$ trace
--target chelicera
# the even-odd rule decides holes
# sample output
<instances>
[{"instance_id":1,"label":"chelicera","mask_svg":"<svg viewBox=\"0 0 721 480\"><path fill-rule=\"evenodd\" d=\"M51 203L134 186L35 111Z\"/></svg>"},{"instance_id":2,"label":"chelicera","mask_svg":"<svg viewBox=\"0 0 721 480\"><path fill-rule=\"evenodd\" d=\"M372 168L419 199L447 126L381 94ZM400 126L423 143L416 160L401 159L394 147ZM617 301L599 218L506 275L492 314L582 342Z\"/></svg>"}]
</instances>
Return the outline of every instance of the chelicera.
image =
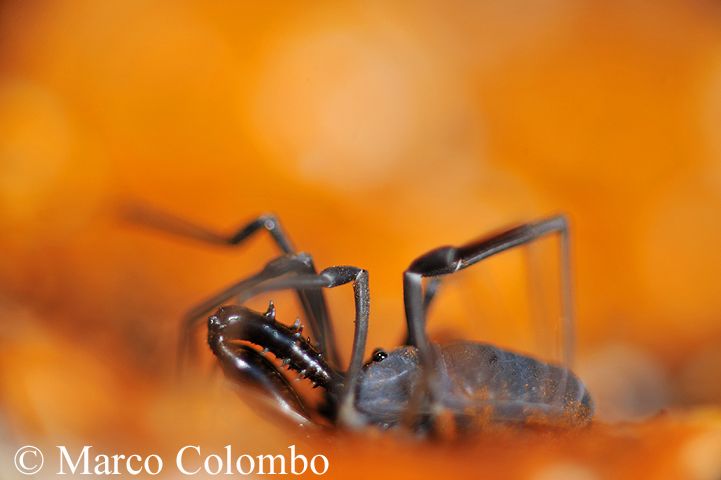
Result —
<instances>
[{"instance_id":1,"label":"chelicera","mask_svg":"<svg viewBox=\"0 0 721 480\"><path fill-rule=\"evenodd\" d=\"M229 379L257 391L272 404L275 410L298 425L324 424L352 428L375 426L383 428L405 427L417 432L435 431L442 424L464 432L479 423L525 424L536 421L553 424L586 425L594 415L591 397L580 379L569 370L573 339L572 301L570 293L569 240L567 220L561 215L518 226L457 247L439 247L416 258L403 274L407 335L403 345L390 351L376 349L364 363L370 309L368 271L354 266L333 266L318 272L310 254L297 252L275 215L262 215L227 237L178 220L153 223L178 233L219 244L238 245L258 231L267 231L283 253L260 271L232 285L192 309L185 322L182 338L188 342L195 327L206 317L209 346ZM549 235L559 235L565 359L561 365L553 364L485 343L462 341L442 345L431 342L426 334L426 312L436 294L440 280L489 257ZM349 367L341 366L323 291L351 283L355 302L355 330ZM292 326L278 321L272 302L264 313L242 305L257 294L288 289L296 291L302 307L306 331L298 320ZM311 409L280 367L322 389L323 402Z\"/></svg>"}]
</instances>

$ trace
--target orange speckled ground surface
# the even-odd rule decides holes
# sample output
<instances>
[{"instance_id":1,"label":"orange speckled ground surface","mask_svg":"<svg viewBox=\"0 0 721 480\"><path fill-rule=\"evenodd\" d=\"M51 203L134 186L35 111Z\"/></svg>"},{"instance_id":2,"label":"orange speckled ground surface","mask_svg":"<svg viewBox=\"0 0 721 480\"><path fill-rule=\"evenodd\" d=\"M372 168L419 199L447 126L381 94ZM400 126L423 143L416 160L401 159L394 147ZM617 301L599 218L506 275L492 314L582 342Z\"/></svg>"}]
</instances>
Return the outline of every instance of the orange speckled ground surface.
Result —
<instances>
[{"instance_id":1,"label":"orange speckled ground surface","mask_svg":"<svg viewBox=\"0 0 721 480\"><path fill-rule=\"evenodd\" d=\"M15 478L10 458L18 445L93 445L105 451L171 452L188 443L234 447L253 454L281 451L292 442L330 457L332 478L507 478L552 479L643 478L721 479L721 62L721 7L714 2L562 1L552 2L312 2L37 2L0 3L0 477ZM401 272L416 255L438 245L462 242L500 227L563 210L572 222L577 322L576 369L597 399L597 422L583 431L493 431L453 444L416 443L376 433L309 438L257 414L212 369L209 354L198 360L204 367L180 385L173 381L178 320L191 304L263 264L274 251L260 238L239 252L207 247L122 222L117 206L138 201L225 232L264 210L278 212L297 245L315 255L317 265L356 264L371 271L372 307L369 347L393 347L404 332ZM352 331L350 295L334 291L331 300L343 352L349 352ZM521 293L518 271L500 266L496 286L511 313ZM461 300L436 313L433 322L439 329L472 308ZM515 326L487 328L514 347ZM494 317L497 305L474 305L472 313ZM468 283L487 287L488 278Z\"/></svg>"}]
</instances>

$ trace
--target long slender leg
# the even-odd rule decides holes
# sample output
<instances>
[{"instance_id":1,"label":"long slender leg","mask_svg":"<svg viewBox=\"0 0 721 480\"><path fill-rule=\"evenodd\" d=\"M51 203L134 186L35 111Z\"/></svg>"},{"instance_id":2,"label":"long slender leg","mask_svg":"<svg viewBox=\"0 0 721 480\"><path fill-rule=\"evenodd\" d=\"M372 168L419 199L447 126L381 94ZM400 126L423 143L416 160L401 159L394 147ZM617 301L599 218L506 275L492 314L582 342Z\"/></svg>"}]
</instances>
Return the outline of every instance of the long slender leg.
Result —
<instances>
[{"instance_id":1,"label":"long slender leg","mask_svg":"<svg viewBox=\"0 0 721 480\"><path fill-rule=\"evenodd\" d=\"M569 368L573 356L572 352L574 340L568 226L565 216L556 216L541 221L525 224L459 247L439 247L417 258L404 273L404 299L408 329L409 344L417 347L425 373L422 379L422 387L412 400L412 407L417 411L427 408L436 409L439 396L435 372L436 354L428 339L426 329L426 309L433 297L433 293L424 292L423 278L431 278L431 288L437 289L439 277L457 272L494 255L518 246L526 244L549 234L556 233L560 235L561 287L561 300L563 312L564 344L564 364ZM411 412L407 423L414 422ZM429 392L430 398L424 397L423 392ZM427 401L431 405L422 405Z\"/></svg>"},{"instance_id":2,"label":"long slender leg","mask_svg":"<svg viewBox=\"0 0 721 480\"><path fill-rule=\"evenodd\" d=\"M426 286L425 291L423 295L423 305L424 315L427 315L429 308L438 292L441 283L440 278L436 278L431 279ZM410 335L410 330L407 329L405 338L403 341L403 345L413 345Z\"/></svg>"},{"instance_id":3,"label":"long slender leg","mask_svg":"<svg viewBox=\"0 0 721 480\"><path fill-rule=\"evenodd\" d=\"M286 254L293 254L295 250L292 242L276 216L272 214L263 214L241 226L228 235L222 234L167 213L140 205L128 205L124 210L124 216L133 222L149 226L173 234L216 245L236 247L241 245L248 239L258 232L267 231L280 250ZM339 358L334 336L333 326L329 319L327 305L321 290L307 290L296 292L310 328L324 351L336 363ZM227 299L227 297L201 310L209 302L204 302L187 313L185 324L192 323ZM183 343L187 337L187 328L184 328L181 340L181 363L184 358L185 352L189 351L187 345ZM305 262L312 272L317 272L311 256L306 254Z\"/></svg>"},{"instance_id":4,"label":"long slender leg","mask_svg":"<svg viewBox=\"0 0 721 480\"><path fill-rule=\"evenodd\" d=\"M351 266L340 266L326 268L318 274L306 274L298 275L294 278L280 278L268 283L250 288L245 292L239 294L240 298L248 298L262 292L289 288L303 289L321 286L327 288L332 288L349 283L353 285L355 309L354 336L350 362L346 374L345 384L339 399L338 417L343 423L353 426L357 424L353 411L355 388L362 366L368 332L370 301L368 274L366 270Z\"/></svg>"},{"instance_id":5,"label":"long slender leg","mask_svg":"<svg viewBox=\"0 0 721 480\"><path fill-rule=\"evenodd\" d=\"M552 233L558 233L560 237L561 285L561 301L563 313L564 341L564 362L568 367L572 362L574 333L568 228L565 216L556 216L541 221L525 224L459 247L442 247L431 251L417 258L404 273L404 298L408 328L409 343L424 351L428 350L428 341L425 329L426 309L433 297L433 292L438 286L438 277L454 273L470 266L484 259L512 248L528 243ZM429 288L424 290L422 280L425 276L432 279Z\"/></svg>"},{"instance_id":6,"label":"long slender leg","mask_svg":"<svg viewBox=\"0 0 721 480\"><path fill-rule=\"evenodd\" d=\"M132 222L167 232L174 235L190 238L206 243L221 245L238 246L255 233L266 230L283 253L293 253L295 250L289 237L274 214L263 214L234 230L230 235L222 234L173 215L142 205L133 204L125 206L123 210L123 216Z\"/></svg>"},{"instance_id":7,"label":"long slender leg","mask_svg":"<svg viewBox=\"0 0 721 480\"><path fill-rule=\"evenodd\" d=\"M319 273L306 273L287 269L278 275L270 276L262 272L246 281L233 290L232 296L237 297L243 302L260 293L288 289L307 290L305 289L332 288L352 282L354 292L355 314L355 331L350 363L344 379L339 382L321 377L314 380L318 383L326 383L330 393L338 397L338 417L341 422L351 426L357 423L353 410L355 388L362 365L367 337L370 307L368 273L362 269L350 266L329 267ZM232 324L227 322L223 324L223 331L233 333L241 340L244 332L251 332L240 320ZM282 257L268 265L280 265L297 260L293 257ZM289 353L281 351L282 347L276 347L280 356ZM277 334L272 337L274 341L283 335ZM289 360L292 367L295 363L293 360ZM299 358L296 364L302 363Z\"/></svg>"}]
</instances>

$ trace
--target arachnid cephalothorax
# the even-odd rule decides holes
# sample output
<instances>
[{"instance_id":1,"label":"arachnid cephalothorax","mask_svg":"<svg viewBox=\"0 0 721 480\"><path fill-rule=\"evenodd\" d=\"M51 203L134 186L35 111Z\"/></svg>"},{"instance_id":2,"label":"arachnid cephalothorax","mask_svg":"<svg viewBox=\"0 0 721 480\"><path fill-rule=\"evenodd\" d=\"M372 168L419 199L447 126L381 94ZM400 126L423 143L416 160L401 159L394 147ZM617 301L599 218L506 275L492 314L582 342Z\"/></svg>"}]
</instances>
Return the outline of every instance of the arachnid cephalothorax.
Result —
<instances>
[{"instance_id":1,"label":"arachnid cephalothorax","mask_svg":"<svg viewBox=\"0 0 721 480\"><path fill-rule=\"evenodd\" d=\"M349 427L372 425L388 428L401 425L417 431L433 430L439 419L451 418L455 429L468 429L480 419L484 422L527 423L536 420L550 424L583 425L590 422L593 412L592 400L584 385L568 368L573 340L573 331L567 221L562 215L522 225L462 246L437 248L417 258L403 274L407 332L405 345L391 351L376 350L368 362L363 362L369 318L368 272L358 267L336 266L317 272L310 255L296 252L275 216L264 215L247 224L230 237L221 236L187 223L164 221L166 229L218 244L237 245L257 231L267 230L284 254L271 261L259 272L233 285L194 308L187 316L183 337L187 341L194 326L210 312L217 309L208 320L208 343L228 376L243 385L257 389L276 406L278 411L298 424L311 424L322 418L325 423ZM488 257L551 234L559 234L561 255L561 300L564 311L565 365L554 365L488 344L466 341L440 345L430 342L426 333L426 312L436 293L440 278L466 268ZM355 299L355 332L350 364L347 369L341 366L322 289L352 283ZM286 289L295 290L302 305L307 328L317 343L313 345L298 321L290 327L276 320L272 302L266 312L259 312L241 305L256 294ZM324 391L324 400L315 411L311 411L273 359ZM217 307L232 299L236 305Z\"/></svg>"}]
</instances>

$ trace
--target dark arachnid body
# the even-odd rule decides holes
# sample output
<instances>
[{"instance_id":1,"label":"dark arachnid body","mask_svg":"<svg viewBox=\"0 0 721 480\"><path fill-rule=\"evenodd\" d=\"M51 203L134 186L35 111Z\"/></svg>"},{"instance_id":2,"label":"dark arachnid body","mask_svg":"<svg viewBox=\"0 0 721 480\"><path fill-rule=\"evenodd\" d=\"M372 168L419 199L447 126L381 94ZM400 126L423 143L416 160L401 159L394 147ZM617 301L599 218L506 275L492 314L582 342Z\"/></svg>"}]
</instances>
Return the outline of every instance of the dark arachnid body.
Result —
<instances>
[{"instance_id":1,"label":"dark arachnid body","mask_svg":"<svg viewBox=\"0 0 721 480\"><path fill-rule=\"evenodd\" d=\"M404 346L388 352L376 350L369 362L363 363L369 316L368 274L365 270L352 266L330 267L318 273L309 254L296 252L274 216L265 215L244 226L235 234L227 238L186 223L164 221L166 229L214 243L236 245L263 228L270 233L284 254L268 263L263 270L233 285L199 305L188 314L183 339L190 339L189 332L205 314L233 298L238 305L220 307L208 320L208 343L228 376L243 385L259 390L283 414L298 424L308 424L322 417L329 423L349 427L375 425L385 428L401 425L417 430L432 430L443 414L450 414L456 427L462 430L477 422L526 423L530 421L569 425L582 425L589 422L593 413L592 401L582 382L565 366L555 365L487 344L465 341L438 346L428 340L425 327L426 312L435 295L440 278L472 265L487 257L554 233L560 235L562 300L564 318L566 365L570 363L573 333L572 328L567 223L562 215L523 225L460 247L440 247L417 258L404 273L404 298L408 331ZM353 284L355 299L355 332L350 364L346 370L340 364L322 289ZM317 343L314 347L304 335L300 321L289 327L277 321L272 303L264 314L241 305L256 294L286 289L295 290L303 308L306 323ZM313 414L274 362L273 358L324 391L324 401ZM423 277L429 278L428 286L423 284Z\"/></svg>"}]
</instances>

